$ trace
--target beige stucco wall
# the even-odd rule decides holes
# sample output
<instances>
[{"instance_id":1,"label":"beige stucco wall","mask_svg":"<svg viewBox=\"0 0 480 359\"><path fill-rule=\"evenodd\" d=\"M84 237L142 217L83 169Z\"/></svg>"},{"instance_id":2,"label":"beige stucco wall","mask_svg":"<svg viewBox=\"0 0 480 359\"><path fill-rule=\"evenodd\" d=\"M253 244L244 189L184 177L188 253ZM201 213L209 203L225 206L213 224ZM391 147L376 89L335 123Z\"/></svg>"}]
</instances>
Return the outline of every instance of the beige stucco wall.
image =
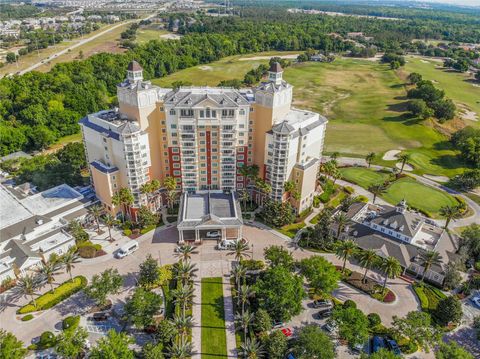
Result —
<instances>
[{"instance_id":1,"label":"beige stucco wall","mask_svg":"<svg viewBox=\"0 0 480 359\"><path fill-rule=\"evenodd\" d=\"M259 167L259 177L264 178L265 150L266 132L270 130L272 126L272 116L273 112L272 108L262 106L258 104L255 104L253 113L251 113L251 118L253 121L253 163Z\"/></svg>"},{"instance_id":2,"label":"beige stucco wall","mask_svg":"<svg viewBox=\"0 0 480 359\"><path fill-rule=\"evenodd\" d=\"M113 192L114 194L113 188L114 184L117 184L117 188L119 188L117 182L118 171L110 174L106 174L98 170L92 166L90 166L93 184L95 189L96 194L99 200L105 205L107 210L109 206L112 214L116 214L119 211L113 209L112 200ZM115 177L115 179L112 178Z\"/></svg>"}]
</instances>

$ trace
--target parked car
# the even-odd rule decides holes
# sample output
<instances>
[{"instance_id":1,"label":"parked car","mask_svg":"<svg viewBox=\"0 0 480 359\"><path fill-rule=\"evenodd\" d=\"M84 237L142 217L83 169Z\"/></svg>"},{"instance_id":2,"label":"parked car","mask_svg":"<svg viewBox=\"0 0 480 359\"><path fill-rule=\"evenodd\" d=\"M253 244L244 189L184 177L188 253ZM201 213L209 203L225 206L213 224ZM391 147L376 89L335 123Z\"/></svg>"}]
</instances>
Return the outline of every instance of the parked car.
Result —
<instances>
[{"instance_id":1,"label":"parked car","mask_svg":"<svg viewBox=\"0 0 480 359\"><path fill-rule=\"evenodd\" d=\"M321 300L317 300L313 301L313 306L314 308L333 307L333 305L331 301L326 299L319 299Z\"/></svg>"},{"instance_id":2,"label":"parked car","mask_svg":"<svg viewBox=\"0 0 480 359\"><path fill-rule=\"evenodd\" d=\"M396 341L392 339L388 339L390 340L386 340L387 344L388 347L390 351L391 351L396 355L401 355L401 352L399 347Z\"/></svg>"},{"instance_id":3,"label":"parked car","mask_svg":"<svg viewBox=\"0 0 480 359\"><path fill-rule=\"evenodd\" d=\"M477 295L477 296L470 298L470 300L475 306L480 307L480 296Z\"/></svg>"},{"instance_id":4,"label":"parked car","mask_svg":"<svg viewBox=\"0 0 480 359\"><path fill-rule=\"evenodd\" d=\"M333 323L328 322L322 326L323 331L324 330L331 335L332 335L336 332L337 328L337 326Z\"/></svg>"},{"instance_id":5,"label":"parked car","mask_svg":"<svg viewBox=\"0 0 480 359\"><path fill-rule=\"evenodd\" d=\"M98 312L93 314L92 319L95 321L106 321L108 318L108 314L104 312Z\"/></svg>"},{"instance_id":6,"label":"parked car","mask_svg":"<svg viewBox=\"0 0 480 359\"><path fill-rule=\"evenodd\" d=\"M374 353L378 351L382 348L386 348L385 338L378 336L374 336L372 339L372 352Z\"/></svg>"},{"instance_id":7,"label":"parked car","mask_svg":"<svg viewBox=\"0 0 480 359\"><path fill-rule=\"evenodd\" d=\"M331 316L333 311L332 310L331 308L327 308L327 309L320 310L317 314L318 317L321 318L325 318Z\"/></svg>"},{"instance_id":8,"label":"parked car","mask_svg":"<svg viewBox=\"0 0 480 359\"><path fill-rule=\"evenodd\" d=\"M361 344L356 344L351 347L351 348L354 353L361 353L363 352L365 347L365 343Z\"/></svg>"},{"instance_id":9,"label":"parked car","mask_svg":"<svg viewBox=\"0 0 480 359\"><path fill-rule=\"evenodd\" d=\"M277 329L281 328L285 326L285 323L281 321L275 320L272 323L272 327L273 329Z\"/></svg>"},{"instance_id":10,"label":"parked car","mask_svg":"<svg viewBox=\"0 0 480 359\"><path fill-rule=\"evenodd\" d=\"M291 337L293 334L293 332L291 328L282 328L281 331L287 338Z\"/></svg>"},{"instance_id":11,"label":"parked car","mask_svg":"<svg viewBox=\"0 0 480 359\"><path fill-rule=\"evenodd\" d=\"M294 353L289 353L286 358L287 359L296 359L294 355L292 354Z\"/></svg>"},{"instance_id":12,"label":"parked car","mask_svg":"<svg viewBox=\"0 0 480 359\"><path fill-rule=\"evenodd\" d=\"M217 238L221 236L221 232L217 230L213 231L209 231L206 233L206 237L209 238Z\"/></svg>"},{"instance_id":13,"label":"parked car","mask_svg":"<svg viewBox=\"0 0 480 359\"><path fill-rule=\"evenodd\" d=\"M236 241L230 240L222 240L216 245L215 249L220 250L229 250L234 248L235 242Z\"/></svg>"}]
</instances>

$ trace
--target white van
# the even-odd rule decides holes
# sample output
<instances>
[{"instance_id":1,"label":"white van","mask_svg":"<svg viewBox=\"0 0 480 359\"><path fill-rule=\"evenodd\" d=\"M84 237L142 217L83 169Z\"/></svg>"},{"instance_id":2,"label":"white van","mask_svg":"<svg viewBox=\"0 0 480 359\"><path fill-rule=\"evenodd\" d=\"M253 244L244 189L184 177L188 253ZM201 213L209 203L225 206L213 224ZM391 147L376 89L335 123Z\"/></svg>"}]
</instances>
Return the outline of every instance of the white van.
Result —
<instances>
[{"instance_id":1,"label":"white van","mask_svg":"<svg viewBox=\"0 0 480 359\"><path fill-rule=\"evenodd\" d=\"M117 258L122 258L127 256L136 251L139 247L139 243L135 240L131 240L121 247L117 253Z\"/></svg>"}]
</instances>

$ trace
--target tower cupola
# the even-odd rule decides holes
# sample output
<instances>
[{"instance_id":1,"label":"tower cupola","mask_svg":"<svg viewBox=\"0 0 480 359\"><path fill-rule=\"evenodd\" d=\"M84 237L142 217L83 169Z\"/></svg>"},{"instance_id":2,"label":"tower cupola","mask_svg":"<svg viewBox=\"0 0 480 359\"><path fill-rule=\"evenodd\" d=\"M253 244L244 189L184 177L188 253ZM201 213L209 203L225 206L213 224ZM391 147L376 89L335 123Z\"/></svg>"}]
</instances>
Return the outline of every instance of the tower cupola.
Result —
<instances>
[{"instance_id":1,"label":"tower cupola","mask_svg":"<svg viewBox=\"0 0 480 359\"><path fill-rule=\"evenodd\" d=\"M276 85L280 85L282 82L283 78L283 70L281 66L278 62L273 62L270 67L269 72L269 81L275 84Z\"/></svg>"},{"instance_id":2,"label":"tower cupola","mask_svg":"<svg viewBox=\"0 0 480 359\"><path fill-rule=\"evenodd\" d=\"M131 82L143 81L143 69L137 61L134 60L129 63L127 70L127 79L130 83Z\"/></svg>"}]
</instances>

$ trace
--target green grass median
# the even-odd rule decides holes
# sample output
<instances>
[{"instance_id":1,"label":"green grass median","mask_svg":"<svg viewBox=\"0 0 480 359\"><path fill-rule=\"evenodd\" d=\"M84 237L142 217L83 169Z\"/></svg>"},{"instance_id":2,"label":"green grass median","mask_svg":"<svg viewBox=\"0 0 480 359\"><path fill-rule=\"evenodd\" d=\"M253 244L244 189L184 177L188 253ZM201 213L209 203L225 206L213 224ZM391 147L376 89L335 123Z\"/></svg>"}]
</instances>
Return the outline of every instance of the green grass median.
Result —
<instances>
[{"instance_id":1,"label":"green grass median","mask_svg":"<svg viewBox=\"0 0 480 359\"><path fill-rule=\"evenodd\" d=\"M227 358L226 334L223 289L222 277L216 277L214 278L203 278L201 281L201 346L202 358Z\"/></svg>"}]
</instances>

